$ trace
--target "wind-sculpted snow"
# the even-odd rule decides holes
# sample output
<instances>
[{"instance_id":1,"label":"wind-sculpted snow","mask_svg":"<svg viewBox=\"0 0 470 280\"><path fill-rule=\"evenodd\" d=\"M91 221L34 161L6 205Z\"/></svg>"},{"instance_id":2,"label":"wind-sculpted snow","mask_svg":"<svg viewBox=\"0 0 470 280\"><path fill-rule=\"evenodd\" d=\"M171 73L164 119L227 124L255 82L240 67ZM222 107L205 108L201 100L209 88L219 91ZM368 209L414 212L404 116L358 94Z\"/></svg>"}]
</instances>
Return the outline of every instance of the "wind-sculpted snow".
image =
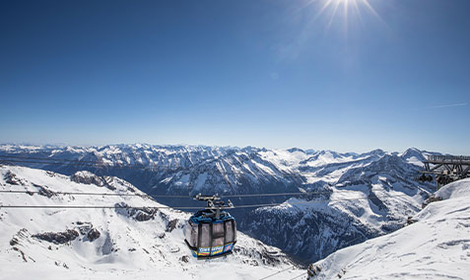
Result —
<instances>
[{"instance_id":1,"label":"wind-sculpted snow","mask_svg":"<svg viewBox=\"0 0 470 280\"><path fill-rule=\"evenodd\" d=\"M323 279L450 279L469 279L470 259L470 178L449 184L436 193L436 197L442 197L442 201L432 202L411 219L411 224L391 234L366 241L366 242L337 251L326 258L309 266L310 280Z\"/></svg>"},{"instance_id":2,"label":"wind-sculpted snow","mask_svg":"<svg viewBox=\"0 0 470 280\"><path fill-rule=\"evenodd\" d=\"M462 197L470 197L470 189L468 186L470 182L470 179L464 179L445 186L435 193L434 196L441 199L459 198Z\"/></svg>"},{"instance_id":3,"label":"wind-sculpted snow","mask_svg":"<svg viewBox=\"0 0 470 280\"><path fill-rule=\"evenodd\" d=\"M143 207L139 209L126 208L112 209L46 209L0 208L0 252L1 272L0 279L197 279L220 279L220 275L224 275L224 279L259 279L293 264L279 249L264 244L241 233L238 234L238 242L232 255L213 260L201 261L193 258L184 242L184 226L189 214L169 208L161 209L151 208L165 206L156 202L124 180L110 176L101 177L89 172L78 172L70 176L30 168L0 165L0 189L11 191L26 191L30 193L4 193L0 195L0 205L99 206L110 206L119 205ZM74 193L136 194L140 196L91 196ZM38 193L40 186L56 194L49 196ZM295 268L286 275L300 272Z\"/></svg>"}]
</instances>

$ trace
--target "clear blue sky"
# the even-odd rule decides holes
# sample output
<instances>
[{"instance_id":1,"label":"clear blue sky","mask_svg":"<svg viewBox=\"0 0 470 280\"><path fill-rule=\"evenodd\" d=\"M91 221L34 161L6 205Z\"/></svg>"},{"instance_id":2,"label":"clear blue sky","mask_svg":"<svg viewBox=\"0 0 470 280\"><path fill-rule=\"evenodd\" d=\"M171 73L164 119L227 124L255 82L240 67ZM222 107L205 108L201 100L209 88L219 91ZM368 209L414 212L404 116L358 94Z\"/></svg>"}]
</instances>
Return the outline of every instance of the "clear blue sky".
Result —
<instances>
[{"instance_id":1,"label":"clear blue sky","mask_svg":"<svg viewBox=\"0 0 470 280\"><path fill-rule=\"evenodd\" d=\"M392 151L413 147L457 154L470 154L470 0L341 0L189 1L167 1L1 1L0 9L0 143L58 143L76 145L97 145L114 143L189 144L252 146L275 148L295 147L344 151L363 151L380 148Z\"/></svg>"}]
</instances>

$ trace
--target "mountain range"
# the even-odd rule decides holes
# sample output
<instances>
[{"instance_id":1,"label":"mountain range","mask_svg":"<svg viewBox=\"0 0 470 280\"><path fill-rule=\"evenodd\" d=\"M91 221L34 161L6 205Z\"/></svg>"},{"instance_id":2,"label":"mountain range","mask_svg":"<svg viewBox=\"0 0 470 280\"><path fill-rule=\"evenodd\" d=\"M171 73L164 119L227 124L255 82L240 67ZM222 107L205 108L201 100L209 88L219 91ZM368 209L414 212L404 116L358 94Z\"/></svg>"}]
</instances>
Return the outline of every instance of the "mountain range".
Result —
<instances>
[{"instance_id":1,"label":"mountain range","mask_svg":"<svg viewBox=\"0 0 470 280\"><path fill-rule=\"evenodd\" d=\"M341 248L397 230L412 216L421 209L421 205L434 189L434 184L415 181L422 167L421 161L428 155L437 154L411 148L402 153L384 151L379 149L364 153L342 153L326 150L319 151L297 149L278 150L251 147L157 146L142 144L129 145L111 145L96 147L0 145L0 156L4 164L17 164L64 174L69 176L83 170L91 172L99 179L104 176L116 176L129 182L145 193L156 196L157 201L173 207L193 205L202 206L199 202L182 198L162 198L157 195L178 195L193 196L199 193L208 194L232 195L290 193L306 192L307 194L294 197L286 196L270 196L231 198L234 205L245 205L271 203L283 203L272 207L237 209L232 211L239 222L239 230L269 245L279 247L299 262L304 264L316 261Z\"/></svg>"}]
</instances>

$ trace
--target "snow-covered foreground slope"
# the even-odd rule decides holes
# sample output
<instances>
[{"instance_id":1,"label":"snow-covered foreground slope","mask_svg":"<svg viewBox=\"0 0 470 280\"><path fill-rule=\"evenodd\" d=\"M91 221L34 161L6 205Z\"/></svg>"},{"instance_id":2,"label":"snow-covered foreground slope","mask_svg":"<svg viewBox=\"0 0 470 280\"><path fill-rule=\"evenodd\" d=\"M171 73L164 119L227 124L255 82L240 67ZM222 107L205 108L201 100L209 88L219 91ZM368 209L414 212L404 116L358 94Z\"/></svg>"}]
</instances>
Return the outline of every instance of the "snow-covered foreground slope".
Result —
<instances>
[{"instance_id":1,"label":"snow-covered foreground slope","mask_svg":"<svg viewBox=\"0 0 470 280\"><path fill-rule=\"evenodd\" d=\"M310 266L315 275L309 279L437 279L470 279L470 178L449 184L437 192L434 196L444 200L431 203L414 217L411 224L391 234L366 241L366 242L337 251L326 258Z\"/></svg>"},{"instance_id":2,"label":"snow-covered foreground slope","mask_svg":"<svg viewBox=\"0 0 470 280\"><path fill-rule=\"evenodd\" d=\"M150 208L141 210L123 209L48 209L0 208L0 258L1 268L0 279L95 279L258 279L292 265L291 261L278 249L268 246L241 233L238 234L238 242L232 255L212 260L194 260L184 242L183 227L189 214L168 208L155 210ZM40 193L24 194L0 193L0 205L52 205L63 206L84 205L103 206L126 205L137 207L157 207L164 206L149 198L129 183L116 177L99 177L88 172L78 172L70 176L61 175L53 172L13 166L0 166L0 189L11 191L31 191ZM57 192L75 192L121 194L141 194L144 196L106 196L64 195ZM283 275L299 274L298 270L292 269Z\"/></svg>"}]
</instances>

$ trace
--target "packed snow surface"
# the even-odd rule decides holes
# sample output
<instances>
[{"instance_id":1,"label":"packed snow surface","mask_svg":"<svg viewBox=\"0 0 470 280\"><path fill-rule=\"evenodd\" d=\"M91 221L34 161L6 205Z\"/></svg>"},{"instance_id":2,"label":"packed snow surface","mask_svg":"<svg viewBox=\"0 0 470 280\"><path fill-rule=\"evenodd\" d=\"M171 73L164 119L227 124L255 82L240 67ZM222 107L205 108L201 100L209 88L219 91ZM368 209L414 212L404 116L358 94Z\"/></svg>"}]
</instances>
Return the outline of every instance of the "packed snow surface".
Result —
<instances>
[{"instance_id":1,"label":"packed snow surface","mask_svg":"<svg viewBox=\"0 0 470 280\"><path fill-rule=\"evenodd\" d=\"M312 265L311 270L316 274L309 279L440 279L470 279L470 178L449 184L437 192L435 196L444 200L431 203L410 220L411 224L391 234L366 241L366 242L337 251L326 258Z\"/></svg>"},{"instance_id":2,"label":"packed snow surface","mask_svg":"<svg viewBox=\"0 0 470 280\"><path fill-rule=\"evenodd\" d=\"M140 210L126 209L44 209L0 208L0 258L1 268L0 279L214 279L258 279L292 266L292 262L278 249L264 244L239 232L234 254L211 260L198 260L192 257L184 242L184 225L190 214L168 208L160 209L144 208ZM0 193L0 205L48 205L69 206L84 205L103 206L126 205L137 207L165 207L147 196L129 183L116 177L98 176L86 171L76 173L70 176L61 175L53 172L13 166L0 166L0 189L6 191L25 191L36 192L31 194L17 193ZM137 194L142 196L114 196L64 195L59 192L123 194ZM289 278L299 273L299 269L289 269L276 279Z\"/></svg>"}]
</instances>

